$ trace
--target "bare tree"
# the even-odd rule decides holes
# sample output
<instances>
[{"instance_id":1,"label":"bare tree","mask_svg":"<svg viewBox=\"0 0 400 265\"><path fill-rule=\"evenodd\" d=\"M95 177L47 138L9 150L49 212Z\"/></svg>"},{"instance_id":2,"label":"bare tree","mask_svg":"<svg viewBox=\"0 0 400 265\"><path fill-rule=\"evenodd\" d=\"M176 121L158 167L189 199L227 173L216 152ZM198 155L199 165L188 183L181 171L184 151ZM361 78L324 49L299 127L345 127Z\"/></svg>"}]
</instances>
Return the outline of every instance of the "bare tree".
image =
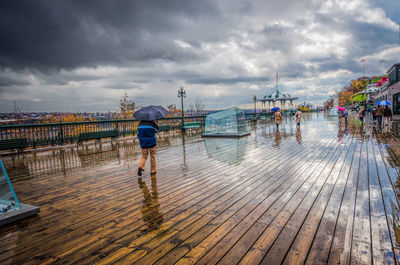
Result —
<instances>
[{"instance_id":1,"label":"bare tree","mask_svg":"<svg viewBox=\"0 0 400 265\"><path fill-rule=\"evenodd\" d=\"M192 111L196 110L195 109L194 104L193 103L189 103L189 105L187 109L187 110Z\"/></svg>"},{"instance_id":2,"label":"bare tree","mask_svg":"<svg viewBox=\"0 0 400 265\"><path fill-rule=\"evenodd\" d=\"M204 110L205 106L199 98L196 98L194 105L194 109L196 112L197 115L200 111Z\"/></svg>"},{"instance_id":3,"label":"bare tree","mask_svg":"<svg viewBox=\"0 0 400 265\"><path fill-rule=\"evenodd\" d=\"M136 108L136 104L133 100L129 100L127 93L125 92L123 95L121 100L120 101L120 115L121 119L125 119L132 118L133 113L134 113Z\"/></svg>"},{"instance_id":4,"label":"bare tree","mask_svg":"<svg viewBox=\"0 0 400 265\"><path fill-rule=\"evenodd\" d=\"M23 104L18 104L17 101L14 101L14 116L17 121L17 123L22 123L22 116Z\"/></svg>"},{"instance_id":5,"label":"bare tree","mask_svg":"<svg viewBox=\"0 0 400 265\"><path fill-rule=\"evenodd\" d=\"M170 113L175 113L176 109L176 104L169 104L171 105L167 105L167 108Z\"/></svg>"}]
</instances>

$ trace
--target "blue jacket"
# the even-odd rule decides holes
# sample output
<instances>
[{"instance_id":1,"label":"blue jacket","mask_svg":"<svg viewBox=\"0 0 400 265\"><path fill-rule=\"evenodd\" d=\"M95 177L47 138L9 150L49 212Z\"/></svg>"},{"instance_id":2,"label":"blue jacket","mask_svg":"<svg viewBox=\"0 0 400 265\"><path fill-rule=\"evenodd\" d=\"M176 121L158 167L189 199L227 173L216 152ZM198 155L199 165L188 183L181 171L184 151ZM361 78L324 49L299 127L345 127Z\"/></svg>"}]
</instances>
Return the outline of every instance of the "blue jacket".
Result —
<instances>
[{"instance_id":1,"label":"blue jacket","mask_svg":"<svg viewBox=\"0 0 400 265\"><path fill-rule=\"evenodd\" d=\"M156 138L155 134L158 130L158 125L154 123L156 122L148 121L141 121L139 124L138 129L137 136L140 142L141 149L142 148L150 148L156 146Z\"/></svg>"}]
</instances>

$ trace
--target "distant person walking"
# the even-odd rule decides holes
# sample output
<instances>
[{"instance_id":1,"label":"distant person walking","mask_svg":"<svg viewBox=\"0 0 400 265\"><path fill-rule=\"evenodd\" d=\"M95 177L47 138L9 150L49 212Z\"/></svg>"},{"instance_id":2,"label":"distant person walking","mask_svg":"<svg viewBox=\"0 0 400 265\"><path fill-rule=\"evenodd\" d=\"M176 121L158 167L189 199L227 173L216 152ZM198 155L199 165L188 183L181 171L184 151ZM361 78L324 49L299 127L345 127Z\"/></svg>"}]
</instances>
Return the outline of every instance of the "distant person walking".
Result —
<instances>
[{"instance_id":1,"label":"distant person walking","mask_svg":"<svg viewBox=\"0 0 400 265\"><path fill-rule=\"evenodd\" d=\"M371 111L373 121L376 121L376 109L377 111L376 107L373 107L372 112Z\"/></svg>"},{"instance_id":2,"label":"distant person walking","mask_svg":"<svg viewBox=\"0 0 400 265\"><path fill-rule=\"evenodd\" d=\"M339 127L342 128L345 124L345 111L343 111L343 107L342 109L338 109L337 114L338 115Z\"/></svg>"},{"instance_id":3,"label":"distant person walking","mask_svg":"<svg viewBox=\"0 0 400 265\"><path fill-rule=\"evenodd\" d=\"M364 119L366 112L365 108L363 107L361 107L358 114L359 120L360 120L361 128L363 128Z\"/></svg>"},{"instance_id":4,"label":"distant person walking","mask_svg":"<svg viewBox=\"0 0 400 265\"><path fill-rule=\"evenodd\" d=\"M141 176L143 171L145 170L145 165L147 158L150 152L151 175L152 174L156 173L156 138L155 134L159 129L157 125L154 121L141 121L138 126L137 136L140 142L140 145L142 149L142 155L139 166L138 171L138 176Z\"/></svg>"},{"instance_id":5,"label":"distant person walking","mask_svg":"<svg viewBox=\"0 0 400 265\"><path fill-rule=\"evenodd\" d=\"M382 107L378 105L377 110L376 108L376 113L375 113L378 124L379 129L382 129L382 121L383 111Z\"/></svg>"},{"instance_id":6,"label":"distant person walking","mask_svg":"<svg viewBox=\"0 0 400 265\"><path fill-rule=\"evenodd\" d=\"M383 111L383 115L385 122L385 127L387 127L388 132L390 129L390 127L392 119L392 113L391 109L387 106L386 105Z\"/></svg>"},{"instance_id":7,"label":"distant person walking","mask_svg":"<svg viewBox=\"0 0 400 265\"><path fill-rule=\"evenodd\" d=\"M275 123L278 130L279 128L279 126L281 122L282 116L280 111L278 109L274 114L275 118Z\"/></svg>"},{"instance_id":8,"label":"distant person walking","mask_svg":"<svg viewBox=\"0 0 400 265\"><path fill-rule=\"evenodd\" d=\"M300 108L298 108L296 114L295 113L297 127L300 127L302 116L302 111L301 113Z\"/></svg>"}]
</instances>

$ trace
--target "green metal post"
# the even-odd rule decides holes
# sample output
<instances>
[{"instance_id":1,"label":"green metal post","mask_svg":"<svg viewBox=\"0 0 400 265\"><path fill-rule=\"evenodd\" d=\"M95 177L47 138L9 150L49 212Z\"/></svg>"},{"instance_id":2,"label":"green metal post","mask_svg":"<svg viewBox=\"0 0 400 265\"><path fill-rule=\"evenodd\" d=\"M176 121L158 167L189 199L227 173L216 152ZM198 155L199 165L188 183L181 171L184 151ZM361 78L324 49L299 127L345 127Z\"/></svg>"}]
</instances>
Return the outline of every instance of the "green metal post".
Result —
<instances>
[{"instance_id":1,"label":"green metal post","mask_svg":"<svg viewBox=\"0 0 400 265\"><path fill-rule=\"evenodd\" d=\"M257 119L256 110L256 105L257 99L255 94L253 98L254 104L254 115L255 121Z\"/></svg>"},{"instance_id":2,"label":"green metal post","mask_svg":"<svg viewBox=\"0 0 400 265\"><path fill-rule=\"evenodd\" d=\"M183 101L183 97L186 97L186 93L183 87L180 87L179 91L178 89L178 94L177 96L181 98L181 105L182 115L181 120L182 118L181 126L181 130L184 131L185 131L184 124L184 110Z\"/></svg>"},{"instance_id":3,"label":"green metal post","mask_svg":"<svg viewBox=\"0 0 400 265\"><path fill-rule=\"evenodd\" d=\"M64 140L63 125L62 120L60 120L60 125L61 139L61 145L64 145Z\"/></svg>"},{"instance_id":4,"label":"green metal post","mask_svg":"<svg viewBox=\"0 0 400 265\"><path fill-rule=\"evenodd\" d=\"M184 110L183 101L183 97L181 97L181 103L182 117L182 130L184 131L185 130L184 127Z\"/></svg>"}]
</instances>

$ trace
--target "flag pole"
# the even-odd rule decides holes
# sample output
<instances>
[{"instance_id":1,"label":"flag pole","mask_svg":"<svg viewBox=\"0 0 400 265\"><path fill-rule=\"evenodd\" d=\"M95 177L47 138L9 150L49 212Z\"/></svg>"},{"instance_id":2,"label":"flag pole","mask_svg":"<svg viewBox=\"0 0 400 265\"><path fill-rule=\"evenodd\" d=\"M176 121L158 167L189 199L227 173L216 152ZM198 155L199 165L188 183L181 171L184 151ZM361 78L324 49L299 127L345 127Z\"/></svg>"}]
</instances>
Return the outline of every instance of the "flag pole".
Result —
<instances>
[{"instance_id":1,"label":"flag pole","mask_svg":"<svg viewBox=\"0 0 400 265\"><path fill-rule=\"evenodd\" d=\"M363 60L363 77L365 77L365 60Z\"/></svg>"},{"instance_id":2,"label":"flag pole","mask_svg":"<svg viewBox=\"0 0 400 265\"><path fill-rule=\"evenodd\" d=\"M365 76L365 59L362 59L361 62L362 62L363 76L364 78Z\"/></svg>"}]
</instances>

